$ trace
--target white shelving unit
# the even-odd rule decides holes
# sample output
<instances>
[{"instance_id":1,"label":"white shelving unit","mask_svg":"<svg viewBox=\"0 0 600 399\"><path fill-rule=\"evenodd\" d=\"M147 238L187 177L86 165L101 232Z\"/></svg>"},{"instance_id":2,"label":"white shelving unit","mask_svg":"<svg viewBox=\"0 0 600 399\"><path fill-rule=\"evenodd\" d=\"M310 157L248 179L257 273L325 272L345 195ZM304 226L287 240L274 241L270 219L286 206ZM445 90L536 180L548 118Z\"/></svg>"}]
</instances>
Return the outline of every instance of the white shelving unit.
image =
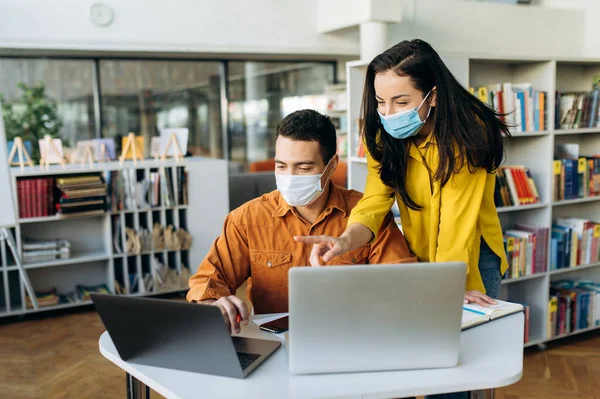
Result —
<instances>
[{"instance_id":1,"label":"white shelving unit","mask_svg":"<svg viewBox=\"0 0 600 399\"><path fill-rule=\"evenodd\" d=\"M600 197L594 197L562 201L552 201L553 170L552 165L555 145L562 143L579 143L583 155L600 154L600 128L592 128L561 130L554 130L555 96L556 91L591 91L593 77L600 75L600 60L514 59L472 58L465 56L442 56L444 61L457 79L466 87L486 86L501 82L531 82L535 90L548 91L548 130L540 132L514 133L510 139L506 139L506 164L523 164L529 168L536 183L541 199L540 204L497 208L503 229L512 228L517 222L549 227L558 217L579 217L600 221ZM600 263L550 271L549 263L546 272L502 281L500 298L530 304L530 337L526 347L562 338L566 336L547 338L548 310L551 283L568 278L588 279L600 282ZM355 156L359 137L357 124L365 76L368 63L361 61L347 63L349 150L348 180L350 188L364 191L367 168L365 160ZM600 328L599 326L576 331L572 335Z\"/></svg>"},{"instance_id":2,"label":"white shelving unit","mask_svg":"<svg viewBox=\"0 0 600 399\"><path fill-rule=\"evenodd\" d=\"M112 162L84 167L80 165L68 165L64 170L57 164L46 171L37 166L21 172L19 168L12 168L10 175L14 202L18 204L16 188L18 179L30 177L52 177L91 174L100 174L106 178L111 172L134 169L138 179L147 178L151 172L164 167L165 173L171 173L175 205L167 207L162 202L159 207L110 212L100 215L73 217L55 216L19 219L12 230L20 252L24 237L39 239L67 239L71 244L71 256L67 259L58 259L50 261L23 263L35 291L54 288L62 294L74 291L76 285L90 286L104 284L114 293L116 280L120 282L131 296L145 296L187 291L187 281L178 288L159 291L148 291L140 277L136 292L130 291L128 274L153 274L151 263L153 256L180 272L183 267L194 273L215 239L220 233L223 221L229 211L228 173L226 160L192 157L177 163L173 160L161 161L147 160L139 161L136 165L130 160L121 165L117 162ZM113 244L113 225L115 218L121 221L120 247L126 251L124 226L138 230L142 227L152 230L152 226L156 222L164 226L173 225L175 229L183 228L192 235L192 247L188 250L152 250L138 254L116 253ZM3 242L0 249L0 317L89 305L90 301L67 303L33 309L26 306L26 294L17 268L11 260L8 249ZM180 199L177 174L179 167L187 171L188 205Z\"/></svg>"}]
</instances>

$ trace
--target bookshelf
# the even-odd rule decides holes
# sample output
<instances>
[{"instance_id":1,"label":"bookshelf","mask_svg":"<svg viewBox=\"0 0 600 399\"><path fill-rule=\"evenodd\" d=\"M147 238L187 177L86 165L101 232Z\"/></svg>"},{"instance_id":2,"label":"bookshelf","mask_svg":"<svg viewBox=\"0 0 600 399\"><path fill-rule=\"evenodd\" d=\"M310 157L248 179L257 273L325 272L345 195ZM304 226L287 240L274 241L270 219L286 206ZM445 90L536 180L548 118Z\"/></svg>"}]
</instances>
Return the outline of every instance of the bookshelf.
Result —
<instances>
[{"instance_id":1,"label":"bookshelf","mask_svg":"<svg viewBox=\"0 0 600 399\"><path fill-rule=\"evenodd\" d=\"M547 92L547 124L541 131L512 131L512 138L506 138L506 156L505 165L525 165L529 169L538 189L540 202L528 205L520 205L497 208L503 230L513 228L517 223L548 227L558 218L576 217L600 221L600 196L561 200L553 199L554 179L553 170L554 150L558 144L577 143L585 155L600 154L600 127L555 128L555 100L557 92L576 92L591 91L593 79L600 76L600 60L546 59L499 59L483 57L474 58L464 55L442 55L442 58L458 80L466 87L489 86L504 82L521 83L530 83L535 90ZM541 345L549 341L600 328L600 326L593 326L557 336L548 336L549 301L551 284L567 279L590 280L600 283L600 261L562 269L551 270L549 255L545 267L546 271L503 280L500 291L500 299L524 303L530 305L529 338L524 346ZM358 121L365 75L368 62L357 61L346 64L348 99L349 152L348 179L350 188L363 191L367 173L367 166L364 159L356 156L359 142ZM550 234L546 245L550 255Z\"/></svg>"},{"instance_id":2,"label":"bookshelf","mask_svg":"<svg viewBox=\"0 0 600 399\"><path fill-rule=\"evenodd\" d=\"M115 173L131 172L138 182L147 179L152 172L163 170L171 176L173 201L167 205L161 191L160 200L155 206L141 208L136 205L130 209L114 209L110 206L103 214L68 216L55 215L38 217L18 217L20 209L16 209L16 223L12 230L19 252L23 254L22 245L26 237L34 239L65 239L70 242L71 250L69 258L24 262L24 266L35 291L45 291L54 287L59 294L74 292L77 285L90 286L104 284L110 292L116 293L116 281L125 288L125 295L138 296L149 296L187 291L187 281L184 277L194 273L215 239L220 233L223 221L229 211L228 173L226 160L191 157L177 163L173 160L162 161L144 160L135 164L128 160L121 166L117 161L91 166L69 165L63 170L59 165L51 166L49 170L40 170L39 165L21 172L18 167L9 169L14 202L19 205L17 182L23 179L47 177L57 178L87 175L101 175L109 186ZM26 314L89 305L90 300L78 300L34 309L27 306L25 289L6 245L0 245L0 317ZM186 249L154 248L154 245L138 253L127 253L125 227L129 227L139 232L141 228L152 229L154 223L185 230L192 236L192 245ZM155 285L158 270L151 266L155 258L175 272L174 276L183 277L178 280L171 277L171 284ZM182 179L177 178L182 171L187 172L187 203L183 200ZM116 238L114 233L116 220L123 226ZM136 288L130 286L130 275L137 276ZM121 253L116 250L115 241L119 243Z\"/></svg>"}]
</instances>

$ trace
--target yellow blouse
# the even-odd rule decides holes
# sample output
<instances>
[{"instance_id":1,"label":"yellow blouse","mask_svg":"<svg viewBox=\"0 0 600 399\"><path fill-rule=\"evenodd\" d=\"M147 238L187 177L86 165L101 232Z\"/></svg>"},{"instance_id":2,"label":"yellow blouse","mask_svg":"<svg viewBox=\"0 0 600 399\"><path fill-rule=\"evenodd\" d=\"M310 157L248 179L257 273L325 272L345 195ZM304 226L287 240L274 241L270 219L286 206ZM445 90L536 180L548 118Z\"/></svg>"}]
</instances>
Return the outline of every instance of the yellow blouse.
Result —
<instances>
[{"instance_id":1,"label":"yellow blouse","mask_svg":"<svg viewBox=\"0 0 600 399\"><path fill-rule=\"evenodd\" d=\"M482 236L492 251L501 258L501 274L507 270L508 264L504 250L502 230L494 202L495 174L488 174L484 168L478 168L472 174L466 164L458 173L453 174L447 184L442 189L440 181L434 181L432 175L437 169L439 156L437 143L431 134L426 141L417 147L411 142L410 146L406 184L409 195L423 209L415 211L407 207L395 193L393 189L385 185L380 179L378 172L379 164L367 153L368 172L364 196L354 208L347 224L358 223L365 225L376 235L385 217L397 197L403 231L411 249L421 262L435 262L464 261L467 265L466 289L486 293L478 267L481 237Z\"/></svg>"}]
</instances>

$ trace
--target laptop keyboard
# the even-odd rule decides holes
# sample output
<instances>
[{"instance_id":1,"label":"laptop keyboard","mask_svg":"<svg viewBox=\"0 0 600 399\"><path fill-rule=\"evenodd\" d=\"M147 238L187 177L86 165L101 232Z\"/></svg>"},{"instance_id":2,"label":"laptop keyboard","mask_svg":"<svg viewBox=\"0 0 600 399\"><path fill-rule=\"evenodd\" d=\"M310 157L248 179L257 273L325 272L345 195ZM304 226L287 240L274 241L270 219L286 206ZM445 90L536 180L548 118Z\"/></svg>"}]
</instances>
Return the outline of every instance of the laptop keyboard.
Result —
<instances>
[{"instance_id":1,"label":"laptop keyboard","mask_svg":"<svg viewBox=\"0 0 600 399\"><path fill-rule=\"evenodd\" d=\"M244 370L260 357L260 355L256 354L241 352L237 352L237 355L241 365L242 369L243 370Z\"/></svg>"}]
</instances>

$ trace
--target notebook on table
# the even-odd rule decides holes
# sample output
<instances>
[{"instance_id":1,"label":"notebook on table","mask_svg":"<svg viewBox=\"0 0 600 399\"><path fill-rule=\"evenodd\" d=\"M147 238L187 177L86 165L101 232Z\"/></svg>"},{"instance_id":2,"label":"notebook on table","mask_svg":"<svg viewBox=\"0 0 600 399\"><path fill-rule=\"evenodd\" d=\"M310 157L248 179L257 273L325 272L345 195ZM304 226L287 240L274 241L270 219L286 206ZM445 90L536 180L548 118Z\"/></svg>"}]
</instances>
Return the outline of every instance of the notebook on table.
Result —
<instances>
[{"instance_id":1,"label":"notebook on table","mask_svg":"<svg viewBox=\"0 0 600 399\"><path fill-rule=\"evenodd\" d=\"M509 302L498 300L496 300L497 304L486 307L476 304L466 304L463 306L462 321L461 325L463 330L497 319L516 313L523 311L524 309L522 304Z\"/></svg>"}]
</instances>

